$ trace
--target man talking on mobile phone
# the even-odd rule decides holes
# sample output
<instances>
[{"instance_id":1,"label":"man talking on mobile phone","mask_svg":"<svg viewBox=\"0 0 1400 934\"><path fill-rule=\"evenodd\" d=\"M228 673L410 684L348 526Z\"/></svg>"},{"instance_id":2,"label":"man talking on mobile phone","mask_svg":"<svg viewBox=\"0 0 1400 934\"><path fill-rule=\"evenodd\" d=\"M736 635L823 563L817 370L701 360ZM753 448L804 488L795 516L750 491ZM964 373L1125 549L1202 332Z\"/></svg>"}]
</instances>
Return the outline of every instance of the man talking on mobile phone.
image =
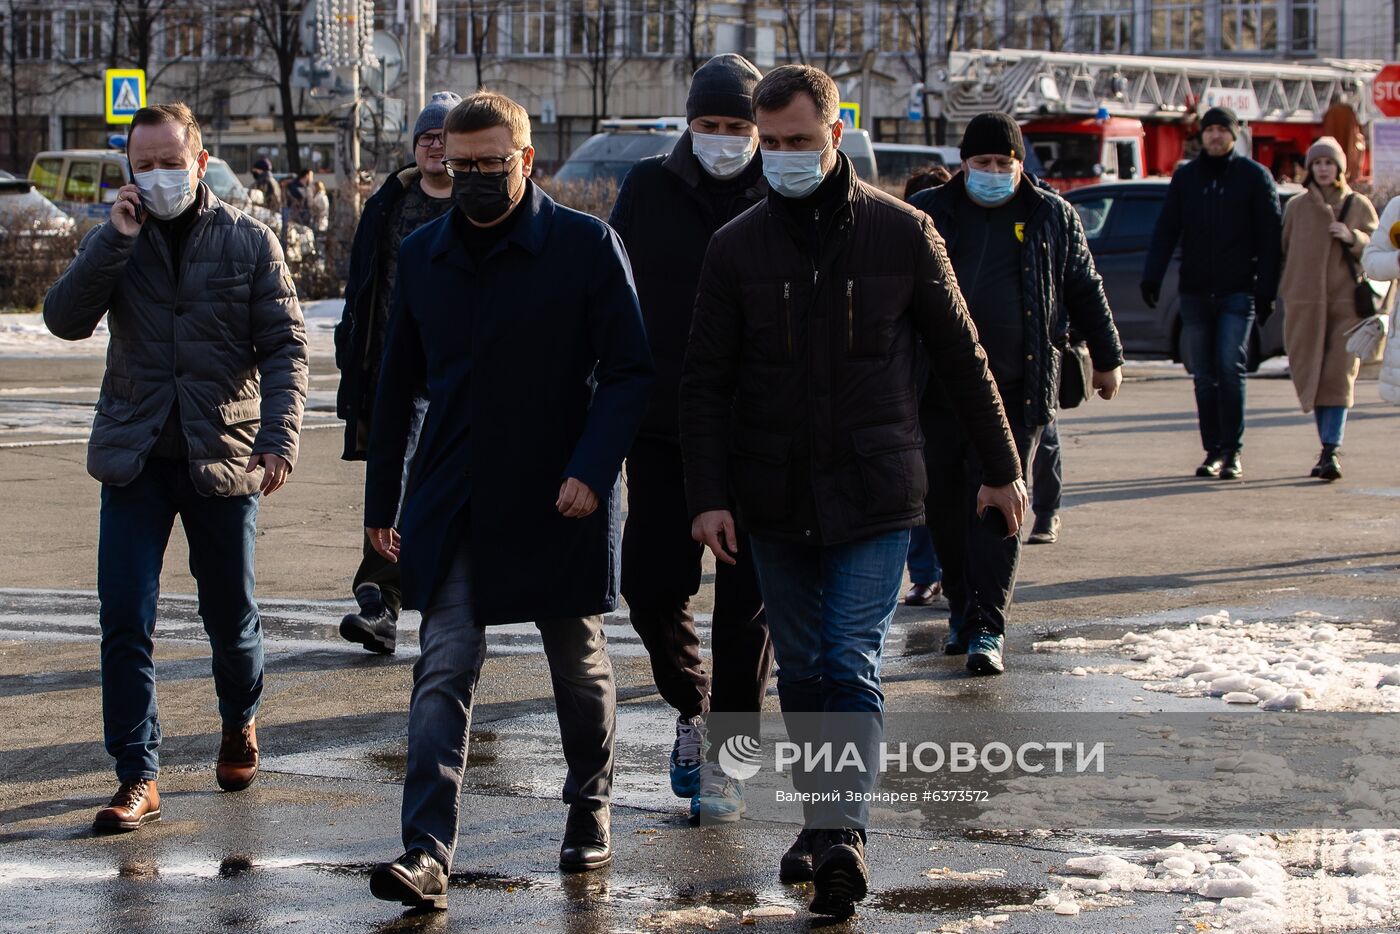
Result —
<instances>
[{"instance_id":1,"label":"man talking on mobile phone","mask_svg":"<svg viewBox=\"0 0 1400 934\"><path fill-rule=\"evenodd\" d=\"M105 315L111 336L86 467L102 484L98 552L103 720L106 749L114 757L119 789L93 821L98 831L130 831L162 817L157 781L161 732L157 712L152 642L161 569L174 519L182 520L198 590L200 616L210 639L222 732L215 777L225 791L239 791L253 782L260 759L254 721L263 691L263 642L254 589L254 546L260 499L284 485L295 462L307 386L307 348L301 310L278 241L266 226L219 200L202 181L209 158L189 107L176 103L140 109L133 117L127 152L135 182L120 188L108 220L84 237L74 261L46 295L44 323L60 339L88 339Z\"/></svg>"}]
</instances>

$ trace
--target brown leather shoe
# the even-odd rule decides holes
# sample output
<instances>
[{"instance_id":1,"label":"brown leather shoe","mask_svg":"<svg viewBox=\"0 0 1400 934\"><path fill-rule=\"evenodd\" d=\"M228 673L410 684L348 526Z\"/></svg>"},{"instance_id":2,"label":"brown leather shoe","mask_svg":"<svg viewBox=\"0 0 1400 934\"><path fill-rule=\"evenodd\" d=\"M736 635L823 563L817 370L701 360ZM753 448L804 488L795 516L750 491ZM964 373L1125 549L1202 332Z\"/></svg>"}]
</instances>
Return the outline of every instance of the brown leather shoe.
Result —
<instances>
[{"instance_id":1,"label":"brown leather shoe","mask_svg":"<svg viewBox=\"0 0 1400 934\"><path fill-rule=\"evenodd\" d=\"M143 824L161 820L160 799L155 780L138 779L122 783L107 807L98 811L93 824L94 830L100 832L124 832L136 830Z\"/></svg>"},{"instance_id":2,"label":"brown leather shoe","mask_svg":"<svg viewBox=\"0 0 1400 934\"><path fill-rule=\"evenodd\" d=\"M253 781L257 773L259 761L259 753L254 720L241 727L224 726L216 767L216 778L220 787L226 791L238 791L247 788Z\"/></svg>"}]
</instances>

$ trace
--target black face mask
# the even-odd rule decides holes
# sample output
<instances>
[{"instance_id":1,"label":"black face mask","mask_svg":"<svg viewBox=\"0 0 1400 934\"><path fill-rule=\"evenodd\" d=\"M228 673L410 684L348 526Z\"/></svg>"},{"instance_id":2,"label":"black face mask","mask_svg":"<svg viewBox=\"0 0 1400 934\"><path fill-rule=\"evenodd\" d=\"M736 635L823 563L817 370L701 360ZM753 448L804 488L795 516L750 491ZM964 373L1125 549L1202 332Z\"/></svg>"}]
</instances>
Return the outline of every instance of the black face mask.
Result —
<instances>
[{"instance_id":1,"label":"black face mask","mask_svg":"<svg viewBox=\"0 0 1400 934\"><path fill-rule=\"evenodd\" d=\"M513 206L513 198L510 191L513 173L508 172L500 177L487 177L475 172L454 176L452 194L456 208L468 219L479 224L489 224L502 218Z\"/></svg>"}]
</instances>

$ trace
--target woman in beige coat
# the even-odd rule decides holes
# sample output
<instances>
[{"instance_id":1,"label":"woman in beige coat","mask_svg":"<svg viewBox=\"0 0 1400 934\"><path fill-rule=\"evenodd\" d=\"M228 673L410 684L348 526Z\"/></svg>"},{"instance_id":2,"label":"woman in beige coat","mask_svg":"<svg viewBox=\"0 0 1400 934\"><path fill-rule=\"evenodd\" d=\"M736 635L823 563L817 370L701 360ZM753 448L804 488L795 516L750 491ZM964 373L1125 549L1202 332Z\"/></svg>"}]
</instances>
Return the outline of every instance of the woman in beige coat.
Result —
<instances>
[{"instance_id":1,"label":"woman in beige coat","mask_svg":"<svg viewBox=\"0 0 1400 934\"><path fill-rule=\"evenodd\" d=\"M1283 236L1284 262L1279 291L1285 311L1284 336L1291 375L1303 412L1313 411L1323 450L1310 475L1329 481L1341 479L1339 453L1360 361L1346 350L1346 331L1358 322L1354 301L1355 273L1362 253L1379 221L1370 200L1350 189L1345 179L1346 157L1335 140L1324 136L1308 150L1306 190L1289 201L1284 215Z\"/></svg>"}]
</instances>

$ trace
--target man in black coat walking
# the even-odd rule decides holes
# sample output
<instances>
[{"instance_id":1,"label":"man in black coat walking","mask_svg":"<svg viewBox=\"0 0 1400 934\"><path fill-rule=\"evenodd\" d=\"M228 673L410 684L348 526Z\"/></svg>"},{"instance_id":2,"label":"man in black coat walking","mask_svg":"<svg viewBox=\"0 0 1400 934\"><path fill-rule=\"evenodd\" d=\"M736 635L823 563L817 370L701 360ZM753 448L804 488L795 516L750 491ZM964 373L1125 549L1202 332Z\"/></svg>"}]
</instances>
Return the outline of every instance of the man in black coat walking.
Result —
<instances>
[{"instance_id":1,"label":"man in black coat walking","mask_svg":"<svg viewBox=\"0 0 1400 934\"><path fill-rule=\"evenodd\" d=\"M368 447L372 408L378 383L384 340L397 274L400 244L413 231L448 212L452 206L452 182L442 164L445 140L443 126L447 113L462 99L452 91L436 92L416 121L413 134L414 162L390 176L365 206L353 241L343 315L335 330L336 363L342 374L337 396L337 415L347 422L342 460L365 460ZM341 636L374 652L390 654L396 647L396 624L403 599L398 566L379 555L366 537L362 542L362 558L351 585L360 610L345 616L340 625ZM427 404L420 391L412 426L407 460L411 461Z\"/></svg>"},{"instance_id":2,"label":"man in black coat walking","mask_svg":"<svg viewBox=\"0 0 1400 934\"><path fill-rule=\"evenodd\" d=\"M562 798L570 806L558 863L564 871L588 871L611 863L609 811L615 731L615 688L600 615L617 607L620 467L641 423L653 369L626 255L615 233L598 219L558 205L530 180L533 163L529 115L518 103L498 94L477 92L448 113L444 165L453 181L454 210L410 235L403 246L369 448L365 529L381 556L401 564L405 606L423 611L410 707L402 819L403 855L373 872L370 889L379 898L416 906L445 907L447 876L459 834L459 803L476 684L485 658L487 625L533 621L539 629L553 684L566 772ZM400 507L401 480L419 385L431 400ZM551 569L550 587L540 587L539 568Z\"/></svg>"},{"instance_id":3,"label":"man in black coat walking","mask_svg":"<svg viewBox=\"0 0 1400 934\"><path fill-rule=\"evenodd\" d=\"M1272 311L1281 265L1281 212L1274 180L1263 166L1233 151L1241 133L1235 114L1225 107L1209 109L1201 120L1202 151L1197 158L1175 170L1153 237L1143 273L1142 294L1148 307L1155 307L1171 256L1181 244L1180 285L1181 352L1193 376L1200 432L1206 456L1195 475L1204 478L1239 479L1243 474L1241 451L1243 445L1247 363L1250 338L1256 316L1262 325Z\"/></svg>"},{"instance_id":4,"label":"man in black coat walking","mask_svg":"<svg viewBox=\"0 0 1400 934\"><path fill-rule=\"evenodd\" d=\"M628 516L623 539L622 592L628 603L631 621L647 648L658 690L679 715L669 769L674 794L690 798L692 819L736 821L743 812L742 786L724 773L715 760L725 737L708 736L709 761L705 763L705 718L710 711L758 715L772 664L772 651L748 549L742 545L736 563L717 566L712 631L712 677L705 672L689 600L699 589L703 546L692 540L686 507L678 424L678 389L703 257L713 233L766 195L752 109L752 92L761 75L751 63L735 53L715 57L695 73L686 105L690 125L670 155L641 161L627 175L609 220L629 252L658 378L640 435L627 458ZM744 732L757 736L756 724Z\"/></svg>"},{"instance_id":5,"label":"man in black coat walking","mask_svg":"<svg viewBox=\"0 0 1400 934\"><path fill-rule=\"evenodd\" d=\"M998 386L1017 447L1022 474L1026 474L1042 428L1052 421L1058 397L1061 348L1067 326L1088 341L1094 369L1093 386L1105 400L1113 398L1121 382L1122 350L1078 214L1062 197L1037 185L1024 168L1025 148L1020 128L1009 114L989 111L971 120L961 144L962 172L943 187L914 195L910 203L928 213L946 242L954 270ZM920 411L926 436L941 441L931 446L928 512L950 605L950 631L944 652L967 655L967 669L976 674L1002 673L1006 615L1011 603L1021 544L993 511L977 512L976 493L985 481L985 467L950 405L939 397L936 385Z\"/></svg>"}]
</instances>

